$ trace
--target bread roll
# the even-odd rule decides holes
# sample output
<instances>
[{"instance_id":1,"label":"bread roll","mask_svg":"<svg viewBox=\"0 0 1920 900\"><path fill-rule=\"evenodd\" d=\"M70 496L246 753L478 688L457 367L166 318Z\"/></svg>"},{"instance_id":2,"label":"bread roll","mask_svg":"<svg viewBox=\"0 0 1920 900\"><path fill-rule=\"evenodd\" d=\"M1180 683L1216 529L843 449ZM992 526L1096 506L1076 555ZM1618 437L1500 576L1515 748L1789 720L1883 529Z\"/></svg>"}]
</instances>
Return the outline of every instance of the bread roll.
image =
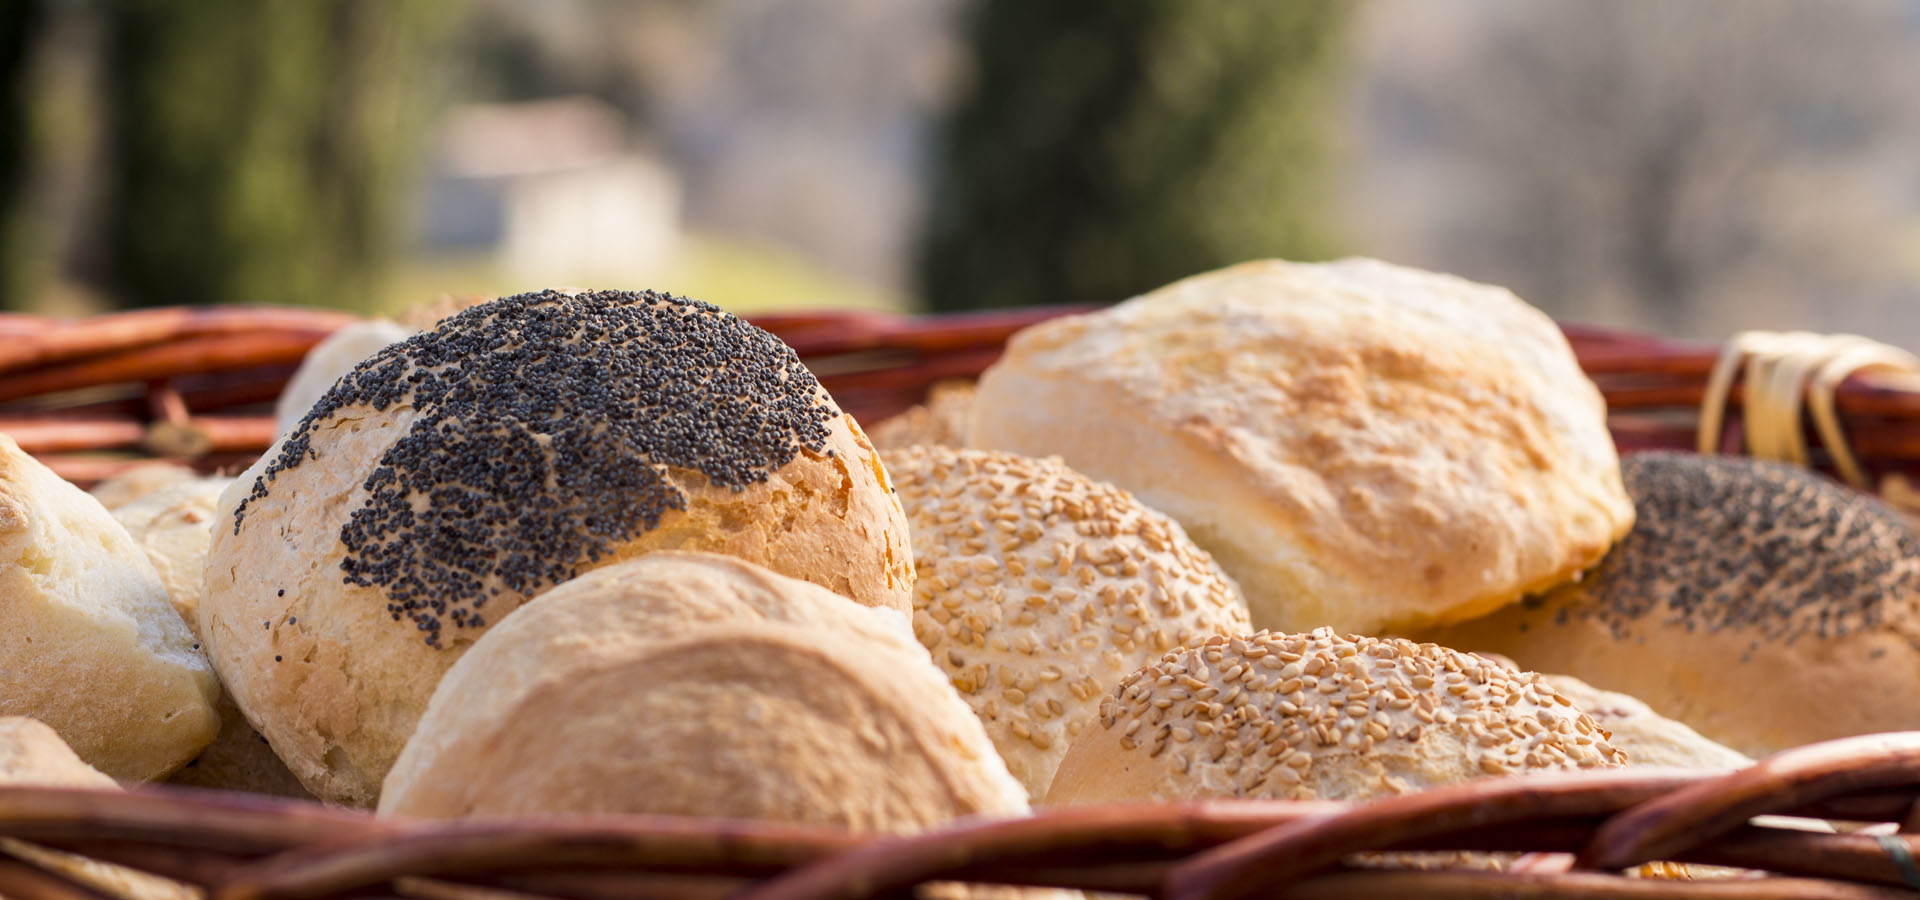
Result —
<instances>
[{"instance_id":1,"label":"bread roll","mask_svg":"<svg viewBox=\"0 0 1920 900\"><path fill-rule=\"evenodd\" d=\"M154 566L166 590L168 599L191 631L199 639L198 609L204 586L205 565L220 495L233 481L229 478L195 476L174 480L125 503L107 507L143 551Z\"/></svg>"},{"instance_id":2,"label":"bread roll","mask_svg":"<svg viewBox=\"0 0 1920 900\"><path fill-rule=\"evenodd\" d=\"M225 510L210 553L202 622L217 667L240 707L310 791L334 803L369 805L442 674L489 625L548 588L590 569L661 549L694 549L739 556L863 602L908 612L913 574L905 521L874 448L787 348L772 336L707 304L650 293L544 293L507 298L457 313L435 329L383 350L346 375L221 499Z\"/></svg>"},{"instance_id":3,"label":"bread roll","mask_svg":"<svg viewBox=\"0 0 1920 900\"><path fill-rule=\"evenodd\" d=\"M118 784L110 777L85 763L59 737L52 728L35 719L19 716L0 717L0 785L35 785L86 788L93 787L118 789Z\"/></svg>"},{"instance_id":4,"label":"bread roll","mask_svg":"<svg viewBox=\"0 0 1920 900\"><path fill-rule=\"evenodd\" d=\"M0 717L0 786L32 786L120 790L120 786L110 777L86 764L46 724L26 717ZM134 900L196 900L200 895L184 885L145 873L10 838L0 838L0 853L21 859L74 881L103 895Z\"/></svg>"},{"instance_id":5,"label":"bread roll","mask_svg":"<svg viewBox=\"0 0 1920 900\"><path fill-rule=\"evenodd\" d=\"M1072 744L1046 799L1051 806L1140 800L1175 801L1211 797L1353 800L1408 793L1488 775L1617 765L1625 761L1597 726L1538 676L1445 648L1402 640L1342 636L1322 628L1302 636L1261 632L1245 638L1216 638L1173 653L1131 675L1102 699L1099 719Z\"/></svg>"},{"instance_id":6,"label":"bread roll","mask_svg":"<svg viewBox=\"0 0 1920 900\"><path fill-rule=\"evenodd\" d=\"M89 492L107 509L113 510L138 500L156 490L179 482L192 480L199 477L195 471L185 466L165 461L150 461L133 465L97 483Z\"/></svg>"},{"instance_id":7,"label":"bread roll","mask_svg":"<svg viewBox=\"0 0 1920 900\"><path fill-rule=\"evenodd\" d=\"M1753 764L1754 760L1732 749L1707 739L1686 725L1660 715L1638 699L1622 693L1601 690L1571 676L1547 674L1541 677L1608 733L1608 742L1623 752L1629 765L1724 770L1744 768Z\"/></svg>"},{"instance_id":8,"label":"bread roll","mask_svg":"<svg viewBox=\"0 0 1920 900\"><path fill-rule=\"evenodd\" d=\"M1009 769L1035 800L1043 796L1069 743L1096 714L1100 696L1127 674L1171 650L1216 635L1244 634L1252 630L1239 591L1205 552L1193 546L1177 523L1139 503L1123 491L1073 472L1056 459L1038 460L1006 453L923 445L895 451L888 458L900 500L908 513L916 570L914 632L982 720Z\"/></svg>"},{"instance_id":9,"label":"bread roll","mask_svg":"<svg viewBox=\"0 0 1920 900\"><path fill-rule=\"evenodd\" d=\"M1549 318L1501 289L1361 258L1325 264L1250 263L1190 278L1100 312L1047 321L1019 333L980 381L969 426L968 445L1055 456L1088 476L1113 483L1177 519L1243 588L1256 626L1290 632L1323 625L1362 633L1470 618L1565 580L1595 562L1632 522L1600 393L1580 369L1565 339Z\"/></svg>"},{"instance_id":10,"label":"bread roll","mask_svg":"<svg viewBox=\"0 0 1920 900\"><path fill-rule=\"evenodd\" d=\"M340 379L368 357L392 344L412 336L417 331L386 320L365 320L344 326L327 337L308 352L277 398L274 411L276 431L283 434L298 424L308 411Z\"/></svg>"},{"instance_id":11,"label":"bread roll","mask_svg":"<svg viewBox=\"0 0 1920 900\"><path fill-rule=\"evenodd\" d=\"M379 808L385 814L437 817L619 812L717 816L832 825L866 831L913 831L969 814L1021 814L1027 803L979 725L894 612L862 609L830 592L735 561L699 556L647 557L589 573L550 592L486 632L444 677L416 734L387 780Z\"/></svg>"},{"instance_id":12,"label":"bread roll","mask_svg":"<svg viewBox=\"0 0 1920 900\"><path fill-rule=\"evenodd\" d=\"M153 481L134 491L118 486L107 495L120 503L108 508L146 554L160 576L170 602L199 641L198 609L204 586L205 567L220 495L233 479L199 476L180 468L181 475ZM216 735L204 751L166 779L172 784L297 797L311 797L248 722L229 696L223 693L215 707L220 721Z\"/></svg>"},{"instance_id":13,"label":"bread roll","mask_svg":"<svg viewBox=\"0 0 1920 900\"><path fill-rule=\"evenodd\" d=\"M931 444L958 447L965 446L966 426L975 392L973 383L965 380L950 380L936 383L930 390L926 401L882 422L873 428L871 434L874 445L884 452L922 444Z\"/></svg>"},{"instance_id":14,"label":"bread roll","mask_svg":"<svg viewBox=\"0 0 1920 900\"><path fill-rule=\"evenodd\" d=\"M23 452L12 439L0 434L0 715L33 717L51 726L82 759L113 778L138 781L162 778L188 761L212 740L219 723L213 708L219 690L210 668L180 616L173 610L153 564L100 503Z\"/></svg>"},{"instance_id":15,"label":"bread roll","mask_svg":"<svg viewBox=\"0 0 1920 900\"><path fill-rule=\"evenodd\" d=\"M1868 691L1867 685L1908 683L1920 676L1920 647L1913 634L1920 621L1920 543L1901 519L1878 501L1795 466L1746 459L1649 452L1625 458L1622 469L1638 509L1638 525L1604 562L1580 581L1481 619L1420 635L1451 646L1504 653L1526 667L1552 668L1606 690L1626 693L1713 740L1754 758L1802 744L1849 735L1920 728L1920 699L1899 691Z\"/></svg>"}]
</instances>

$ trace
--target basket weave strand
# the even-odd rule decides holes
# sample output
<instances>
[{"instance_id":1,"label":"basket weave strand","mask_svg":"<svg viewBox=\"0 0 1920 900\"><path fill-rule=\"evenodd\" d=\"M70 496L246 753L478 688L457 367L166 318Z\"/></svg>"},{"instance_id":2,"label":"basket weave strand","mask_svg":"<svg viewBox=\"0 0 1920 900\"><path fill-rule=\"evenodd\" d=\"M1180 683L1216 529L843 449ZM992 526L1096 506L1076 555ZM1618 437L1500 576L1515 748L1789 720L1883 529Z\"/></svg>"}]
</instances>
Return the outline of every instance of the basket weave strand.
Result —
<instances>
[{"instance_id":1,"label":"basket weave strand","mask_svg":"<svg viewBox=\"0 0 1920 900\"><path fill-rule=\"evenodd\" d=\"M1628 769L1488 779L1360 804L1234 800L1043 810L1024 820L966 820L917 837L864 836L815 826L651 816L608 816L453 822L390 820L303 802L172 787L145 787L123 792L21 787L0 788L0 834L143 869L203 888L213 900L303 900L398 893L421 897L454 884L507 889L530 896L598 900L614 897L740 897L752 900L820 900L902 896L928 881L960 881L1131 892L1187 900L1264 896L1351 898L1386 896L1589 898L1851 898L1912 896L1888 844L1920 852L1920 836L1796 831L1744 824L1757 814L1821 815L1838 811L1876 821L1903 821L1920 795L1920 732L1844 739L1791 750L1731 773ZM1352 853L1409 850L1530 852L1514 872L1354 867ZM11 898L94 896L59 873L0 858L0 893ZM1655 859L1767 870L1784 878L1687 881L1625 877L1618 869Z\"/></svg>"},{"instance_id":2,"label":"basket weave strand","mask_svg":"<svg viewBox=\"0 0 1920 900\"><path fill-rule=\"evenodd\" d=\"M353 317L333 312L297 309L222 307L137 311L70 321L0 313L0 430L76 482L90 483L140 458L168 457L207 470L233 470L267 448L275 428L266 408L307 350ZM869 426L904 409L942 379L975 377L997 359L1007 338L1032 323L1086 309L1059 307L914 318L873 312L772 314L750 318L790 344L848 412ZM1574 352L1607 398L1615 441L1623 451L1692 448L1719 347L1580 325L1563 325ZM1834 400L1849 440L1875 478L1920 469L1920 380L1897 373L1867 371L1842 381ZM1741 452L1738 418L1744 392L1733 390L1724 452ZM168 410L154 399L165 392L178 398L178 409ZM1815 453L1815 467L1830 468L1826 454Z\"/></svg>"}]
</instances>

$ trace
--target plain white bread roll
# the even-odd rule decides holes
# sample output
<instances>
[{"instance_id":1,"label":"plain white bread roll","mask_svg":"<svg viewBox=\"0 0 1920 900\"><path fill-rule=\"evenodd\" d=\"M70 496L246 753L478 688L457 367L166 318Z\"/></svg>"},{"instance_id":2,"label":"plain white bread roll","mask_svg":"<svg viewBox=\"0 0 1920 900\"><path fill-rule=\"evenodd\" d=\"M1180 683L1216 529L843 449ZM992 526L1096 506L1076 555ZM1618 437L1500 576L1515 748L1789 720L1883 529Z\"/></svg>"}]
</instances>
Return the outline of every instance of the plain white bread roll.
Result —
<instances>
[{"instance_id":1,"label":"plain white bread roll","mask_svg":"<svg viewBox=\"0 0 1920 900\"><path fill-rule=\"evenodd\" d=\"M997 451L962 450L922 444L888 453L889 470L909 519L917 573L914 602L914 632L982 720L1011 771L1035 800L1043 796L1069 743L1096 714L1100 697L1128 673L1172 650L1217 635L1243 634L1252 631L1240 592L1205 552L1192 545L1176 521L1142 505L1123 491L1072 471L1057 459L1034 459Z\"/></svg>"},{"instance_id":2,"label":"plain white bread roll","mask_svg":"<svg viewBox=\"0 0 1920 900\"><path fill-rule=\"evenodd\" d=\"M1322 625L1361 633L1469 618L1560 582L1595 562L1632 523L1602 400L1551 319L1502 289L1361 258L1323 264L1259 261L1193 277L1102 311L1044 322L1015 335L1002 359L982 376L972 410L968 445L1039 456L1058 455L1077 471L1117 485L1178 520L1241 586L1258 627L1295 632Z\"/></svg>"},{"instance_id":3,"label":"plain white bread roll","mask_svg":"<svg viewBox=\"0 0 1920 900\"><path fill-rule=\"evenodd\" d=\"M1020 815L1027 803L977 721L892 611L862 608L823 589L731 559L665 553L590 572L517 611L481 637L442 680L417 731L386 781L379 810L386 814L439 817L618 812L699 815L827 824L869 831L912 831L974 813Z\"/></svg>"},{"instance_id":4,"label":"plain white bread roll","mask_svg":"<svg viewBox=\"0 0 1920 900\"><path fill-rule=\"evenodd\" d=\"M200 635L198 609L204 586L205 565L221 493L233 482L231 478L194 475L190 470L180 469L179 474L153 478L161 472L145 473L108 485L96 486L94 494L118 501L108 507L155 566L172 604L198 640ZM216 707L220 721L219 731L205 750L167 779L171 783L228 790L301 797L310 796L244 717L230 696L223 694Z\"/></svg>"},{"instance_id":5,"label":"plain white bread roll","mask_svg":"<svg viewBox=\"0 0 1920 900\"><path fill-rule=\"evenodd\" d=\"M1625 760L1593 722L1538 676L1446 648L1402 640L1343 636L1321 628L1310 634L1281 635L1265 632L1242 638L1219 638L1173 653L1129 676L1104 698L1096 725L1085 730L1064 759L1046 800L1049 806L1144 800L1168 802L1211 797L1354 800L1407 793L1485 776L1618 765Z\"/></svg>"},{"instance_id":6,"label":"plain white bread roll","mask_svg":"<svg viewBox=\"0 0 1920 900\"><path fill-rule=\"evenodd\" d=\"M192 480L199 477L195 471L185 466L165 461L148 461L132 465L95 484L89 492L110 511L136 501L152 492L179 482Z\"/></svg>"},{"instance_id":7,"label":"plain white bread roll","mask_svg":"<svg viewBox=\"0 0 1920 900\"><path fill-rule=\"evenodd\" d=\"M312 406L344 375L369 356L414 334L415 330L390 321L376 319L351 323L334 332L309 351L276 400L274 414L276 431L283 434L296 425Z\"/></svg>"},{"instance_id":8,"label":"plain white bread roll","mask_svg":"<svg viewBox=\"0 0 1920 900\"><path fill-rule=\"evenodd\" d=\"M344 377L227 493L210 555L201 622L214 663L240 708L311 792L327 801L368 807L445 670L490 626L547 590L586 571L655 551L681 549L724 553L824 587L860 603L909 611L913 572L905 520L875 449L788 347L773 336L708 304L651 292L545 292L504 298L454 314L435 328L379 352Z\"/></svg>"},{"instance_id":9,"label":"plain white bread roll","mask_svg":"<svg viewBox=\"0 0 1920 900\"><path fill-rule=\"evenodd\" d=\"M0 785L36 785L70 787L93 787L118 789L118 785L112 778L88 765L73 752L50 727L34 719L20 716L0 717Z\"/></svg>"},{"instance_id":10,"label":"plain white bread roll","mask_svg":"<svg viewBox=\"0 0 1920 900\"><path fill-rule=\"evenodd\" d=\"M173 480L120 505L107 507L154 564L173 606L198 639L198 608L204 585L205 564L220 495L233 481L229 478L196 476Z\"/></svg>"},{"instance_id":11,"label":"plain white bread roll","mask_svg":"<svg viewBox=\"0 0 1920 900\"><path fill-rule=\"evenodd\" d=\"M86 764L45 724L27 717L0 717L0 786L32 786L93 789L117 791L121 788L112 778ZM0 854L13 856L70 879L105 896L141 900L195 900L202 895L184 885L141 872L10 838L0 838Z\"/></svg>"},{"instance_id":12,"label":"plain white bread roll","mask_svg":"<svg viewBox=\"0 0 1920 900\"><path fill-rule=\"evenodd\" d=\"M170 604L160 578L142 550L96 499L69 483L23 452L12 439L0 434L0 715L30 716L51 726L85 761L116 779L141 781L162 778L188 761L213 739L219 724L213 707L220 689L188 628Z\"/></svg>"}]
</instances>

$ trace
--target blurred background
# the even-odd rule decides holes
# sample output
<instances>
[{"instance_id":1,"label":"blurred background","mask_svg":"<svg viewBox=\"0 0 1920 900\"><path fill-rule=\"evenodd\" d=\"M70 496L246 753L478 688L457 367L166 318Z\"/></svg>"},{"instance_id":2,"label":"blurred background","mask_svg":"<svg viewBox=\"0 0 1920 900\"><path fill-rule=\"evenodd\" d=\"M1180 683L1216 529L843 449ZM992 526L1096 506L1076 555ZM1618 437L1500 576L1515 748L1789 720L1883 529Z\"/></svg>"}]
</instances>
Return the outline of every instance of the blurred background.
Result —
<instances>
[{"instance_id":1,"label":"blurred background","mask_svg":"<svg viewBox=\"0 0 1920 900\"><path fill-rule=\"evenodd\" d=\"M498 294L548 286L655 287L736 309L855 307L914 311L1120 300L1176 278L1249 258L1371 255L1505 285L1563 319L1715 338L1741 327L1853 331L1920 348L1920 0L1329 0L1035 3L1028 0L208 0L0 0L0 308L60 314L181 303L325 304L369 313L399 310L444 292Z\"/></svg>"}]
</instances>

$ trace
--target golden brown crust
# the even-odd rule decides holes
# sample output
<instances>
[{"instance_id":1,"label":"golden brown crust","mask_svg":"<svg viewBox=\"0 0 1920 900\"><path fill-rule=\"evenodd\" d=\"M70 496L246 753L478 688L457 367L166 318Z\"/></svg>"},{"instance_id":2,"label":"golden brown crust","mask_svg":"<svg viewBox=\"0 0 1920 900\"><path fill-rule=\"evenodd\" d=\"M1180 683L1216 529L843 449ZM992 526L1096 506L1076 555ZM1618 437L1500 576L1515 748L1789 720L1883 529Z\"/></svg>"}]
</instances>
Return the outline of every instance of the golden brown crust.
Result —
<instances>
[{"instance_id":1,"label":"golden brown crust","mask_svg":"<svg viewBox=\"0 0 1920 900\"><path fill-rule=\"evenodd\" d=\"M889 456L899 496L908 512L917 571L914 620L915 634L981 718L1010 770L1035 800L1044 795L1066 747L1097 712L1098 699L1113 683L1161 654L1212 635L1245 634L1252 630L1239 591L1205 552L1192 545L1176 522L1142 505L1125 492L1072 471L1057 459L1038 460L1007 453L925 445L898 450Z\"/></svg>"},{"instance_id":2,"label":"golden brown crust","mask_svg":"<svg viewBox=\"0 0 1920 900\"><path fill-rule=\"evenodd\" d=\"M443 680L416 735L386 781L382 813L423 816L507 815L556 812L646 812L820 823L872 831L912 831L972 813L1021 814L1026 802L978 724L892 612L861 608L819 588L734 560L698 554L661 554L590 573L556 590L484 635Z\"/></svg>"},{"instance_id":3,"label":"golden brown crust","mask_svg":"<svg viewBox=\"0 0 1920 900\"><path fill-rule=\"evenodd\" d=\"M0 434L0 596L6 604L6 625L0 629L0 715L28 715L50 725L81 758L110 776L125 780L159 779L184 764L211 741L219 725L213 706L220 688L192 636L170 604L153 564L100 503L21 451L13 440Z\"/></svg>"},{"instance_id":4,"label":"golden brown crust","mask_svg":"<svg viewBox=\"0 0 1920 900\"><path fill-rule=\"evenodd\" d=\"M975 392L973 381L949 380L934 384L924 402L878 424L871 431L872 442L883 452L924 444L965 447L965 431Z\"/></svg>"},{"instance_id":5,"label":"golden brown crust","mask_svg":"<svg viewBox=\"0 0 1920 900\"><path fill-rule=\"evenodd\" d=\"M1627 457L1622 467L1640 513L1636 528L1604 562L1580 581L1477 620L1420 635L1452 646L1503 653L1524 666L1553 668L1603 689L1624 692L1719 743L1751 756L1845 735L1920 728L1920 700L1905 692L1861 690L1862 685L1904 682L1920 671L1920 543L1897 515L1876 501L1799 468L1782 464L1686 454L1640 454Z\"/></svg>"},{"instance_id":6,"label":"golden brown crust","mask_svg":"<svg viewBox=\"0 0 1920 900\"><path fill-rule=\"evenodd\" d=\"M1353 800L1406 793L1487 775L1618 765L1624 760L1596 725L1537 676L1434 645L1391 639L1345 637L1321 628L1310 634L1282 635L1265 632L1242 638L1213 638L1194 648L1177 651L1131 675L1102 700L1100 719L1073 743L1047 796L1049 806L1136 800L1174 801L1210 797Z\"/></svg>"},{"instance_id":7,"label":"golden brown crust","mask_svg":"<svg viewBox=\"0 0 1920 900\"><path fill-rule=\"evenodd\" d=\"M969 444L1037 455L1058 454L1077 470L1118 485L1179 520L1240 584L1261 627L1295 631L1323 624L1355 632L1470 617L1562 580L1594 562L1632 523L1599 395L1551 320L1503 290L1368 260L1328 264L1250 263L1188 279L1101 312L1049 321L1016 335L1003 358L982 377L969 428Z\"/></svg>"}]
</instances>

